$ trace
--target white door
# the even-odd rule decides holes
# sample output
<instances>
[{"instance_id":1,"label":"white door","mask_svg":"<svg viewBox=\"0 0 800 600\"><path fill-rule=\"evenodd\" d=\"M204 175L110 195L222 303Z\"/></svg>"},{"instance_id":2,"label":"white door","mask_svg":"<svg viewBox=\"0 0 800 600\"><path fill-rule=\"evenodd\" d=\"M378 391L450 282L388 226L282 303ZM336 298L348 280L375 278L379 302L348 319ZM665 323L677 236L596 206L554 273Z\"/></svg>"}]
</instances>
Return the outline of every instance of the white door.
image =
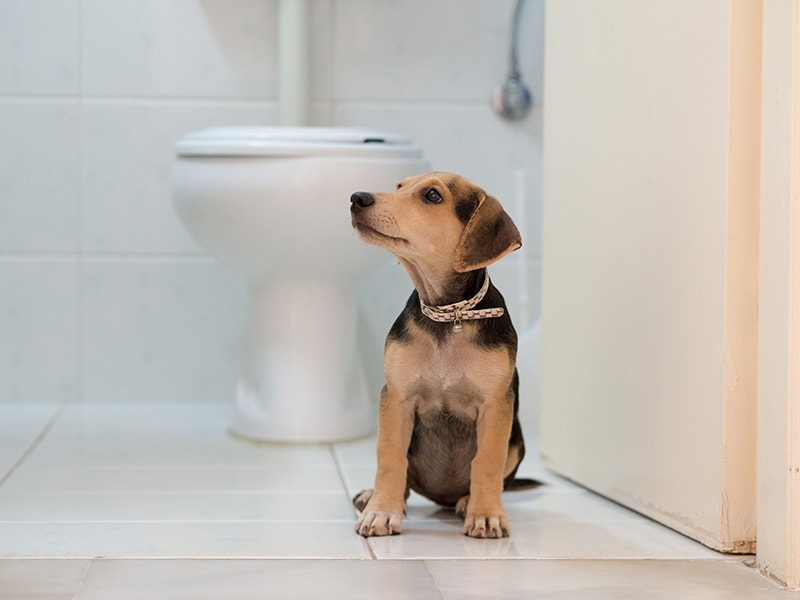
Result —
<instances>
[{"instance_id":1,"label":"white door","mask_svg":"<svg viewBox=\"0 0 800 600\"><path fill-rule=\"evenodd\" d=\"M587 487L631 507L714 548L730 552L753 552L756 535L757 330L761 13L760 3L712 0L555 0L546 4L544 129L543 306L541 452L547 465Z\"/></svg>"}]
</instances>

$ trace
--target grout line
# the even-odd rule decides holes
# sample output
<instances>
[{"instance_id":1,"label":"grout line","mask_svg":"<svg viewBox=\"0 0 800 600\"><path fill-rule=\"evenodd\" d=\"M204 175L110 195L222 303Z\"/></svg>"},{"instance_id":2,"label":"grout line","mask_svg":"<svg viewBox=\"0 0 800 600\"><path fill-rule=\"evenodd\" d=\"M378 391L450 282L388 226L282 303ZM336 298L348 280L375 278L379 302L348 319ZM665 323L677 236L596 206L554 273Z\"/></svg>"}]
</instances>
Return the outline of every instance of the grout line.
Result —
<instances>
[{"instance_id":1,"label":"grout line","mask_svg":"<svg viewBox=\"0 0 800 600\"><path fill-rule=\"evenodd\" d=\"M82 0L78 4L77 69L78 101L79 111L77 159L78 185L78 194L75 208L76 216L76 311L76 353L75 362L77 386L77 401L83 401L86 397L86 384L84 351L85 345L86 305L85 307L86 296L84 288L85 278L85 206L86 190L85 163L86 131L85 104L83 95L84 63L83 57L84 29L84 4Z\"/></svg>"},{"instance_id":2,"label":"grout line","mask_svg":"<svg viewBox=\"0 0 800 600\"><path fill-rule=\"evenodd\" d=\"M357 512L354 506L352 506L352 500L349 495L348 487L345 475L334 444L329 444L328 448L336 469L338 477L342 486L342 489L354 513L354 516L357 516Z\"/></svg>"},{"instance_id":3,"label":"grout line","mask_svg":"<svg viewBox=\"0 0 800 600\"><path fill-rule=\"evenodd\" d=\"M91 569L93 564L96 562L97 558L91 558L87 560L87 564L85 569L81 575L79 583L77 587L74 591L72 595L72 599L78 598L80 593L84 586L86 582L87 577Z\"/></svg>"},{"instance_id":4,"label":"grout line","mask_svg":"<svg viewBox=\"0 0 800 600\"><path fill-rule=\"evenodd\" d=\"M200 252L195 253L167 251L161 252L87 252L80 248L76 251L58 252L14 252L0 251L0 262L62 262L67 263L82 260L86 262L106 263L127 262L178 262L206 264L218 264L214 258L207 254Z\"/></svg>"},{"instance_id":5,"label":"grout line","mask_svg":"<svg viewBox=\"0 0 800 600\"><path fill-rule=\"evenodd\" d=\"M0 104L58 104L66 102L76 102L92 106L148 107L181 108L185 106L247 108L275 108L278 104L277 98L272 96L207 96L151 93L153 94L83 94L80 89L77 93L31 93L25 94L5 93L0 96ZM400 100L390 97L380 97L358 98L335 96L333 90L327 98L317 98L312 102L316 105L340 110L359 109L419 110L424 109L448 109L455 108L484 111L488 104L484 98L429 98L419 97Z\"/></svg>"},{"instance_id":6,"label":"grout line","mask_svg":"<svg viewBox=\"0 0 800 600\"><path fill-rule=\"evenodd\" d=\"M368 551L369 551L370 556L370 560L379 560L378 556L375 553L371 545L370 538L363 538Z\"/></svg>"},{"instance_id":7,"label":"grout line","mask_svg":"<svg viewBox=\"0 0 800 600\"><path fill-rule=\"evenodd\" d=\"M595 564L622 563L671 563L682 562L736 565L741 565L749 569L755 568L749 564L755 555L736 555L715 559L680 556L671 557L663 556L634 557L628 556L488 556L421 556L394 556L376 560L385 563L424 563L426 570L430 571L428 563L454 562L464 565L473 565L477 563L504 562L523 563L527 562L546 563L591 563ZM286 555L230 555L208 554L78 554L74 555L52 554L4 556L0 558L0 563L12 561L141 561L155 561L174 560L197 561L217 560L222 561L362 561L372 560L361 556ZM793 596L785 600L794 600Z\"/></svg>"},{"instance_id":8,"label":"grout line","mask_svg":"<svg viewBox=\"0 0 800 600\"><path fill-rule=\"evenodd\" d=\"M429 563L429 559L422 559L422 563L424 567L428 573L435 588L442 600L446 600L446 596L440 587L439 582L433 572Z\"/></svg>"},{"instance_id":9,"label":"grout line","mask_svg":"<svg viewBox=\"0 0 800 600\"><path fill-rule=\"evenodd\" d=\"M335 465L345 495L353 511L355 517L357 517L357 512L355 508L352 504L352 500L350 497L345 475L334 444L330 444L328 448ZM370 540L366 538L362 538L366 547L369 552L371 560L379 560L371 545Z\"/></svg>"},{"instance_id":10,"label":"grout line","mask_svg":"<svg viewBox=\"0 0 800 600\"><path fill-rule=\"evenodd\" d=\"M338 495L342 492L338 490L264 490L211 490L205 489L193 490L189 489L181 490L164 490L155 488L147 490L135 489L130 490L126 489L68 490L21 490L7 493L11 495L36 497L41 496L74 497L79 496L124 496L129 497L152 496L166 497L175 496L219 496L224 497L247 496L269 497L274 496L288 496L321 497ZM120 471L121 467L110 467L106 470ZM63 468L69 466L52 465L43 469L49 469L53 466ZM82 470L90 470L92 467L77 467ZM332 520L344 520L344 518L337 518Z\"/></svg>"},{"instance_id":11,"label":"grout line","mask_svg":"<svg viewBox=\"0 0 800 600\"><path fill-rule=\"evenodd\" d=\"M32 518L8 520L4 519L0 520L0 524L7 525L79 525L83 526L90 525L104 525L108 524L123 525L177 525L193 524L216 525L232 525L236 524L259 525L294 524L330 524L335 525L351 522L350 519L332 518L323 518L307 519L299 518L259 519L255 518L205 519L149 518L144 519L118 518L96 519L68 518Z\"/></svg>"},{"instance_id":12,"label":"grout line","mask_svg":"<svg viewBox=\"0 0 800 600\"><path fill-rule=\"evenodd\" d=\"M44 439L45 439L56 423L61 417L66 407L66 403L61 403L53 415L45 425L37 436L28 448L9 470L5 474L0 480L0 489L5 483L22 465L35 451Z\"/></svg>"},{"instance_id":13,"label":"grout line","mask_svg":"<svg viewBox=\"0 0 800 600\"><path fill-rule=\"evenodd\" d=\"M162 95L154 93L153 95L119 94L83 94L81 89L74 93L33 93L25 94L5 93L0 96L0 104L59 104L70 102L95 106L117 106L172 107L194 106L227 107L260 107L276 105L278 101L272 97L262 96L247 97L225 96Z\"/></svg>"},{"instance_id":14,"label":"grout line","mask_svg":"<svg viewBox=\"0 0 800 600\"><path fill-rule=\"evenodd\" d=\"M77 259L77 252L73 251L60 253L56 252L21 252L17 253L11 252L0 252L0 264L9 262L18 263L58 263L69 264L76 263Z\"/></svg>"}]
</instances>

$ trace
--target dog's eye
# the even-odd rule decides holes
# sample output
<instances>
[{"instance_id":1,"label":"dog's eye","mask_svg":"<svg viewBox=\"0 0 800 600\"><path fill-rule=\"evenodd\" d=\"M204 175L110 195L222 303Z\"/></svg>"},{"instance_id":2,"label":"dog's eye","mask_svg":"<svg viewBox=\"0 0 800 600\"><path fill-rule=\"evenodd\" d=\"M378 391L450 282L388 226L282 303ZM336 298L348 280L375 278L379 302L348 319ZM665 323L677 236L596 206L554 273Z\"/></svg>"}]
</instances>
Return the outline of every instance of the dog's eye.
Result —
<instances>
[{"instance_id":1,"label":"dog's eye","mask_svg":"<svg viewBox=\"0 0 800 600\"><path fill-rule=\"evenodd\" d=\"M427 203L437 204L442 202L442 198L438 191L434 188L430 188L424 195L424 198Z\"/></svg>"}]
</instances>

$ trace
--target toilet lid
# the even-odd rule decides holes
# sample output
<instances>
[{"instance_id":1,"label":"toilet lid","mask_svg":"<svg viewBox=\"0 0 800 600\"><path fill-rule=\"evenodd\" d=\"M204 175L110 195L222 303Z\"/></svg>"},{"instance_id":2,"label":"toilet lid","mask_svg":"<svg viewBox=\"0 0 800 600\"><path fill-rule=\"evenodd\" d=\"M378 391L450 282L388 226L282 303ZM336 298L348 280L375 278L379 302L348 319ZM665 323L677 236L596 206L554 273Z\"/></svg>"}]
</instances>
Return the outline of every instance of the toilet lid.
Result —
<instances>
[{"instance_id":1,"label":"toilet lid","mask_svg":"<svg viewBox=\"0 0 800 600\"><path fill-rule=\"evenodd\" d=\"M175 151L178 156L375 156L391 158L422 157L421 150L412 144L409 138L400 134L360 129L333 127L220 127L206 129L190 133L175 144Z\"/></svg>"}]
</instances>

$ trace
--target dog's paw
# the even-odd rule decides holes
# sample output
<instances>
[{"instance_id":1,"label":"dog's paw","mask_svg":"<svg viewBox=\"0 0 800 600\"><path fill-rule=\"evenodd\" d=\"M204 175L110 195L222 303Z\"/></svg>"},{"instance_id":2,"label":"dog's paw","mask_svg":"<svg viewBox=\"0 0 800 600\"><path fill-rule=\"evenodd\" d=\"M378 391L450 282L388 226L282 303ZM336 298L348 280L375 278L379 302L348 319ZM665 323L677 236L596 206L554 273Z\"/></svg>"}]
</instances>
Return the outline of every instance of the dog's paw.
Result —
<instances>
[{"instance_id":1,"label":"dog's paw","mask_svg":"<svg viewBox=\"0 0 800 600\"><path fill-rule=\"evenodd\" d=\"M355 495L352 500L353 506L361 513L367 505L373 494L374 490L372 489L366 489L362 490Z\"/></svg>"},{"instance_id":2,"label":"dog's paw","mask_svg":"<svg viewBox=\"0 0 800 600\"><path fill-rule=\"evenodd\" d=\"M464 524L463 531L465 535L477 538L500 538L510 536L510 526L502 508L483 510L480 509L472 510L470 506L470 495L465 495L458 500L455 507L455 513L460 517L464 519Z\"/></svg>"},{"instance_id":3,"label":"dog's paw","mask_svg":"<svg viewBox=\"0 0 800 600\"><path fill-rule=\"evenodd\" d=\"M355 527L355 531L364 537L395 535L402 533L402 522L403 516L401 512L377 510L365 510L360 516Z\"/></svg>"},{"instance_id":4,"label":"dog's paw","mask_svg":"<svg viewBox=\"0 0 800 600\"><path fill-rule=\"evenodd\" d=\"M509 523L502 509L495 511L467 511L468 496L466 498L463 506L460 501L456 508L457 514L464 517L464 526L463 530L464 534L474 538L498 538L507 537L511 534Z\"/></svg>"},{"instance_id":5,"label":"dog's paw","mask_svg":"<svg viewBox=\"0 0 800 600\"><path fill-rule=\"evenodd\" d=\"M471 513L466 516L463 530L466 535L476 538L497 538L508 537L510 534L510 527L507 519L504 514L486 515Z\"/></svg>"}]
</instances>

